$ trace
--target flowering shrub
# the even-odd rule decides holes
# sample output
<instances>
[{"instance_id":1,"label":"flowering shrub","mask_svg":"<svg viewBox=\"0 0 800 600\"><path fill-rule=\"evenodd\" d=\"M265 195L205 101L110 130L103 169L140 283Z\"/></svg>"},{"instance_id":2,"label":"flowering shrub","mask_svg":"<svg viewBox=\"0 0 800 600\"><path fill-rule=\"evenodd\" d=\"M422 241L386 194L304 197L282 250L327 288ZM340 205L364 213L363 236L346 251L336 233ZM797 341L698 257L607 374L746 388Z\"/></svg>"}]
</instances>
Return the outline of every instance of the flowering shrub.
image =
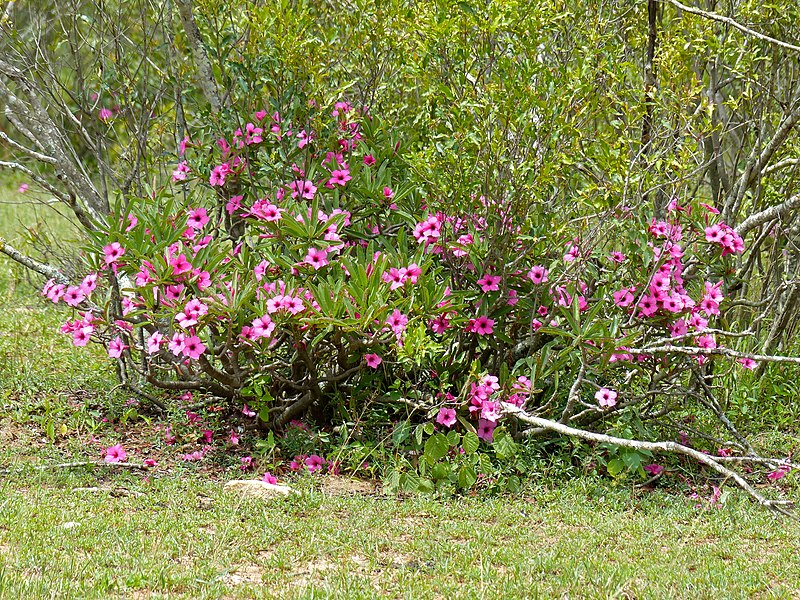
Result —
<instances>
[{"instance_id":1,"label":"flowering shrub","mask_svg":"<svg viewBox=\"0 0 800 600\"><path fill-rule=\"evenodd\" d=\"M128 206L109 230L96 234L87 256L94 270L74 287L48 281L43 294L77 312L61 329L80 347L92 340L103 343L129 386L210 393L228 399L277 429L307 413L322 423L345 419L375 400L415 410L428 424L415 434L432 470L452 450L469 457L478 442L496 442L506 403L566 423L587 423L647 401L646 410L653 410L653 385L672 386L703 365L721 341L710 323L720 315L727 255L743 252L743 241L710 206L672 201L661 221L623 205L579 220L574 228L550 231L535 203L523 207L507 198L471 197L458 206L441 206L416 183L400 156L401 142L392 139L369 112L340 101L328 111L313 106L295 116L262 110L245 118L243 126L215 140L204 130L184 140L170 183ZM472 467L437 472L468 487L476 480ZM752 359L741 359L741 367L754 368ZM668 348L642 351L650 343ZM671 354L670 343L684 350Z\"/></svg>"}]
</instances>

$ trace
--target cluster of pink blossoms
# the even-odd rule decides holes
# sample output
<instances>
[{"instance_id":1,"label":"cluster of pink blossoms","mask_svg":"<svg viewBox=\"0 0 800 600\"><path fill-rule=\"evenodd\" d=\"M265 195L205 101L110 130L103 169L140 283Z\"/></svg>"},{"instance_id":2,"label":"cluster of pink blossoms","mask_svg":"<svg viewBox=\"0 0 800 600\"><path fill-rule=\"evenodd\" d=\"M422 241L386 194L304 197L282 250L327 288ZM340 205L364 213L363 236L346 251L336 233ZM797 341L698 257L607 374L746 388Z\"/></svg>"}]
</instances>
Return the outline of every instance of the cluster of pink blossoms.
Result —
<instances>
[{"instance_id":1,"label":"cluster of pink blossoms","mask_svg":"<svg viewBox=\"0 0 800 600\"><path fill-rule=\"evenodd\" d=\"M483 376L476 382L471 382L468 405L470 414L477 418L477 434L480 439L489 442L493 441L493 434L499 420L502 416L502 395L498 378L488 374ZM526 403L531 392L531 380L521 375L514 383L505 401L516 406L521 407ZM457 414L455 408L444 406L439 411L436 418L436 422L449 428L456 424ZM452 396L448 394L446 398L453 400Z\"/></svg>"},{"instance_id":2,"label":"cluster of pink blossoms","mask_svg":"<svg viewBox=\"0 0 800 600\"><path fill-rule=\"evenodd\" d=\"M708 242L718 244L722 249L722 256L729 254L741 254L744 250L744 242L737 232L725 223L720 222L705 228L705 237Z\"/></svg>"}]
</instances>

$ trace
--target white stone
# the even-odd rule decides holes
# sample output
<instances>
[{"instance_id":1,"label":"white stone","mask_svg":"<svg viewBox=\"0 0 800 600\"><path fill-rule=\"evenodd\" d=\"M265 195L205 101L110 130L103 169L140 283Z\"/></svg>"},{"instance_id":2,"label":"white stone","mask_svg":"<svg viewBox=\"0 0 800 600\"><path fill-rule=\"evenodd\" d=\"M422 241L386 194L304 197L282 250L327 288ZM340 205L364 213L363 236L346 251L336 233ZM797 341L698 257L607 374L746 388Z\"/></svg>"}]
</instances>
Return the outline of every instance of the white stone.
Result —
<instances>
[{"instance_id":1,"label":"white stone","mask_svg":"<svg viewBox=\"0 0 800 600\"><path fill-rule=\"evenodd\" d=\"M278 496L286 496L294 491L289 486L272 484L264 482L260 480L231 480L226 483L224 487L227 490L242 494L242 495L266 499L272 498Z\"/></svg>"}]
</instances>

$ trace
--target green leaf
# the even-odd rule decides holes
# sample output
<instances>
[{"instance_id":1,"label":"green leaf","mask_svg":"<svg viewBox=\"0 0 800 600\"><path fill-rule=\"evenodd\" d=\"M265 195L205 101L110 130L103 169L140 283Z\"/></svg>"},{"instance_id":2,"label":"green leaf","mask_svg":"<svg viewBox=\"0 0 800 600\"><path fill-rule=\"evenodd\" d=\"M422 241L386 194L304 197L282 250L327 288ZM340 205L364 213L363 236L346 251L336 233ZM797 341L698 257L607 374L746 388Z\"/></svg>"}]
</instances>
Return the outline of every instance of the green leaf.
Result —
<instances>
[{"instance_id":1,"label":"green leaf","mask_svg":"<svg viewBox=\"0 0 800 600\"><path fill-rule=\"evenodd\" d=\"M636 451L623 453L621 458L624 463L629 470L634 471L638 470L641 465L642 461L642 456Z\"/></svg>"},{"instance_id":2,"label":"green leaf","mask_svg":"<svg viewBox=\"0 0 800 600\"><path fill-rule=\"evenodd\" d=\"M421 424L416 427L415 432L415 438L417 446L421 446L422 444L423 437L424 433L424 425Z\"/></svg>"},{"instance_id":3,"label":"green leaf","mask_svg":"<svg viewBox=\"0 0 800 600\"><path fill-rule=\"evenodd\" d=\"M439 463L432 469L431 476L434 480L440 480L448 478L450 471L450 466L446 463Z\"/></svg>"},{"instance_id":4,"label":"green leaf","mask_svg":"<svg viewBox=\"0 0 800 600\"><path fill-rule=\"evenodd\" d=\"M399 487L402 492L414 493L418 491L420 486L420 477L414 472L409 471L401 475L399 481Z\"/></svg>"},{"instance_id":5,"label":"green leaf","mask_svg":"<svg viewBox=\"0 0 800 600\"><path fill-rule=\"evenodd\" d=\"M625 469L625 463L620 459L616 458L608 462L606 466L607 472L613 477L615 477Z\"/></svg>"},{"instance_id":6,"label":"green leaf","mask_svg":"<svg viewBox=\"0 0 800 600\"><path fill-rule=\"evenodd\" d=\"M424 455L434 462L435 462L447 455L450 447L449 441L445 435L439 433L432 436L425 442Z\"/></svg>"},{"instance_id":7,"label":"green leaf","mask_svg":"<svg viewBox=\"0 0 800 600\"><path fill-rule=\"evenodd\" d=\"M476 473L471 465L465 465L461 467L458 476L458 486L465 489L469 488L473 486L477 480Z\"/></svg>"},{"instance_id":8,"label":"green leaf","mask_svg":"<svg viewBox=\"0 0 800 600\"><path fill-rule=\"evenodd\" d=\"M448 442L452 448L458 445L461 439L461 437L459 433L455 431L450 431L447 435Z\"/></svg>"},{"instance_id":9,"label":"green leaf","mask_svg":"<svg viewBox=\"0 0 800 600\"><path fill-rule=\"evenodd\" d=\"M417 490L419 493L428 494L435 492L435 484L429 479L423 478L419 478L419 484Z\"/></svg>"},{"instance_id":10,"label":"green leaf","mask_svg":"<svg viewBox=\"0 0 800 600\"><path fill-rule=\"evenodd\" d=\"M500 434L496 434L494 439L493 446L497 455L501 459L506 459L511 457L517 452L517 447L510 435L502 431Z\"/></svg>"},{"instance_id":11,"label":"green leaf","mask_svg":"<svg viewBox=\"0 0 800 600\"><path fill-rule=\"evenodd\" d=\"M392 434L392 441L394 446L398 447L410 436L411 432L411 426L410 422L406 420L407 421L403 421L396 426Z\"/></svg>"},{"instance_id":12,"label":"green leaf","mask_svg":"<svg viewBox=\"0 0 800 600\"><path fill-rule=\"evenodd\" d=\"M466 454L470 455L477 451L480 441L478 437L474 432L469 431L464 434L462 441L462 446Z\"/></svg>"}]
</instances>

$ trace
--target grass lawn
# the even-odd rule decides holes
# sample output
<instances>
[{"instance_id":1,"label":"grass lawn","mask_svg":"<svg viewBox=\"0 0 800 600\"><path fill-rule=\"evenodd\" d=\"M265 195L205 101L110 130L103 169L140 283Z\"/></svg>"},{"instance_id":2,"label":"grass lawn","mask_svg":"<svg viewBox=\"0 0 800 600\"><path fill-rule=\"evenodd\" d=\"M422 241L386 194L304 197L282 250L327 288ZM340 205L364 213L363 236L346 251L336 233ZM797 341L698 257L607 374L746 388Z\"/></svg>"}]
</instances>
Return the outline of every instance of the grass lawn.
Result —
<instances>
[{"instance_id":1,"label":"grass lawn","mask_svg":"<svg viewBox=\"0 0 800 600\"><path fill-rule=\"evenodd\" d=\"M162 427L169 423L111 410L112 401L124 403L98 349L75 350L65 336L54 333L67 315L38 299L19 272L0 260L0 598L467 598L800 598L800 527L755 506L733 489L719 508L707 508L677 492L645 489L590 476L565 481L531 480L520 495L503 497L470 496L446 499L386 496L364 484L341 478L306 476L287 480L297 493L269 501L246 498L223 490L223 481L241 476L237 457L216 464L180 462L179 449L164 445ZM102 466L71 468L53 466L72 460L98 460L100 448L123 441L133 463L154 455L160 464L146 471ZM9 235L9 205L0 205L0 235Z\"/></svg>"}]
</instances>

